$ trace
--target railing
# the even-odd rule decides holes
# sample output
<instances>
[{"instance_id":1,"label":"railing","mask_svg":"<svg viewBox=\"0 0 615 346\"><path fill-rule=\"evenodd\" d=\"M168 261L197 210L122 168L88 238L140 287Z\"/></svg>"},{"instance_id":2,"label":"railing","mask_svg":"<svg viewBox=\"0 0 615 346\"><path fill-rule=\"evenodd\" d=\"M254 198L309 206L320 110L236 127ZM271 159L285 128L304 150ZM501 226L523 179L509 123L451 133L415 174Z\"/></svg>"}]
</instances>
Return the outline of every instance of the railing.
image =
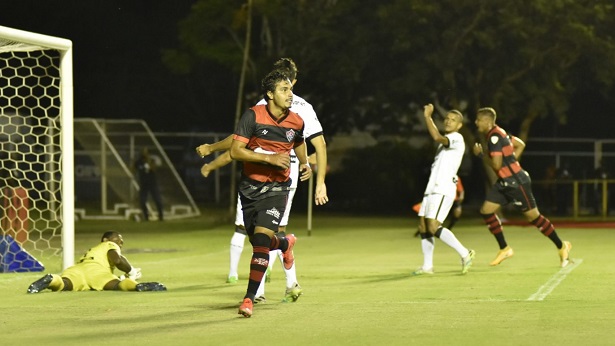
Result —
<instances>
[{"instance_id":1,"label":"railing","mask_svg":"<svg viewBox=\"0 0 615 346\"><path fill-rule=\"evenodd\" d=\"M598 217L602 219L608 219L611 208L615 213L615 179L554 179L552 180L534 180L533 183L536 197L541 199L539 205L543 208L551 208L557 215L572 215L573 219L578 219L588 217Z\"/></svg>"}]
</instances>

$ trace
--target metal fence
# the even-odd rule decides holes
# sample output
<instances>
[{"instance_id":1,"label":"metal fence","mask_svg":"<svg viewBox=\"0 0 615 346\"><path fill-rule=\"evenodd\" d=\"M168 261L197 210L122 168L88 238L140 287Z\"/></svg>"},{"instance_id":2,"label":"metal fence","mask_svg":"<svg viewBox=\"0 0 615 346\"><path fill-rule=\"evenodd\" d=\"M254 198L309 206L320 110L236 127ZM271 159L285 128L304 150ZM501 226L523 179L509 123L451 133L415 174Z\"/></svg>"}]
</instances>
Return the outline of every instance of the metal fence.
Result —
<instances>
[{"instance_id":1,"label":"metal fence","mask_svg":"<svg viewBox=\"0 0 615 346\"><path fill-rule=\"evenodd\" d=\"M553 138L541 138L537 137L528 139L526 149L521 159L522 166L532 174L535 195L543 212L547 213L577 218L590 217L608 218L615 213L615 141L606 139ZM230 195L231 165L224 167L207 178L201 176L200 169L203 164L214 159L215 154L203 159L197 155L195 149L199 144L215 142L225 138L230 133L198 132L155 132L156 137L175 166L179 174L197 202L201 204L213 203L223 205L233 203L234 197ZM600 172L606 173L605 177L596 176Z\"/></svg>"},{"instance_id":2,"label":"metal fence","mask_svg":"<svg viewBox=\"0 0 615 346\"><path fill-rule=\"evenodd\" d=\"M546 209L558 215L571 216L575 218L586 217L595 217L608 218L615 210L615 165L615 140L609 139L569 138L528 138L526 149L521 159L522 166L532 174L535 195L540 201L541 209Z\"/></svg>"}]
</instances>

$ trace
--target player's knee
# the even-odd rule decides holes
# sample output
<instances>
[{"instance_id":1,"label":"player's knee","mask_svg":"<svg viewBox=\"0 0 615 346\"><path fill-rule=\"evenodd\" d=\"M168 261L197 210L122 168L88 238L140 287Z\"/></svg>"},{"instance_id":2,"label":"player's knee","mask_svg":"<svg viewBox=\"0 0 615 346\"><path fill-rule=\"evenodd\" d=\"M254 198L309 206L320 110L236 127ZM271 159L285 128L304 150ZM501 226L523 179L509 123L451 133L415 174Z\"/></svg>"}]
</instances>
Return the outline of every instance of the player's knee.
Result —
<instances>
[{"instance_id":1,"label":"player's knee","mask_svg":"<svg viewBox=\"0 0 615 346\"><path fill-rule=\"evenodd\" d=\"M269 247L270 243L271 243L271 239L267 234L263 233L255 233L253 237L252 238L252 245L255 247L259 246L264 247Z\"/></svg>"},{"instance_id":2,"label":"player's knee","mask_svg":"<svg viewBox=\"0 0 615 346\"><path fill-rule=\"evenodd\" d=\"M63 277L62 276L62 280L64 284L62 291L72 291L73 289L73 284L71 280L67 278Z\"/></svg>"}]
</instances>

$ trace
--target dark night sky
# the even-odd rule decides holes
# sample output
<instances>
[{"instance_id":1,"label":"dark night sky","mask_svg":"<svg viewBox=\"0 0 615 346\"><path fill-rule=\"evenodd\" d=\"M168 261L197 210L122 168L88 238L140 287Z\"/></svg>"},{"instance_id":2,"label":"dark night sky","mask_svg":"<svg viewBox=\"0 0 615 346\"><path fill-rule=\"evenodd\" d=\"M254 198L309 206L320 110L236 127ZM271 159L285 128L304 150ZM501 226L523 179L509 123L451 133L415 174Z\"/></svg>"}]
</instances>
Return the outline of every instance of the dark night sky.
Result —
<instances>
[{"instance_id":1,"label":"dark night sky","mask_svg":"<svg viewBox=\"0 0 615 346\"><path fill-rule=\"evenodd\" d=\"M66 38L73 41L74 49L75 117L114 118L136 118L145 119L154 131L187 131L192 130L226 132L231 130L235 94L213 95L219 88L214 88L214 80L210 88L212 95L203 95L202 105L195 107L182 95L186 90L186 81L180 77L172 75L161 62L161 49L177 47L177 22L186 16L195 0L0 0L0 25ZM531 136L550 137L578 137L611 138L611 127L600 124L611 124L615 102L591 93L576 96L571 105L569 123L564 126L556 126L553 118L539 119L533 126ZM228 117L208 116L219 108L231 110ZM207 90L206 80L201 86Z\"/></svg>"},{"instance_id":2,"label":"dark night sky","mask_svg":"<svg viewBox=\"0 0 615 346\"><path fill-rule=\"evenodd\" d=\"M177 47L177 23L189 13L193 0L170 0L158 1L136 0L127 1L113 0L57 0L43 1L21 0L0 0L0 25L70 39L73 43L75 117L112 118L145 118L153 131L172 130L189 130L192 126L183 122L177 122L178 116L185 116L189 108L172 101L179 99L181 78L171 74L161 62L161 49Z\"/></svg>"}]
</instances>

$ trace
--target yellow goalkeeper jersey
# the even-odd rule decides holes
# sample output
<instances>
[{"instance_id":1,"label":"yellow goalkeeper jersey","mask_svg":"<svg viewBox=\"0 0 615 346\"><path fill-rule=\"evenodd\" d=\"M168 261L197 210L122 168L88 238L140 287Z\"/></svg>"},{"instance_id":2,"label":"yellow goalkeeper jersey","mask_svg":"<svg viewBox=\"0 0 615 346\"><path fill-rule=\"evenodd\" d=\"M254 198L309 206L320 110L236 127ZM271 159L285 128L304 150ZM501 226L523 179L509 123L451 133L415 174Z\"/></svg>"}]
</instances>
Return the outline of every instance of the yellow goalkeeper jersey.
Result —
<instances>
[{"instance_id":1,"label":"yellow goalkeeper jersey","mask_svg":"<svg viewBox=\"0 0 615 346\"><path fill-rule=\"evenodd\" d=\"M87 264L94 263L98 264L108 269L111 273L115 268L111 266L108 259L107 254L109 250L116 250L121 256L121 250L118 244L110 241L102 242L94 247L89 249L81 258L79 261L79 263Z\"/></svg>"}]
</instances>

